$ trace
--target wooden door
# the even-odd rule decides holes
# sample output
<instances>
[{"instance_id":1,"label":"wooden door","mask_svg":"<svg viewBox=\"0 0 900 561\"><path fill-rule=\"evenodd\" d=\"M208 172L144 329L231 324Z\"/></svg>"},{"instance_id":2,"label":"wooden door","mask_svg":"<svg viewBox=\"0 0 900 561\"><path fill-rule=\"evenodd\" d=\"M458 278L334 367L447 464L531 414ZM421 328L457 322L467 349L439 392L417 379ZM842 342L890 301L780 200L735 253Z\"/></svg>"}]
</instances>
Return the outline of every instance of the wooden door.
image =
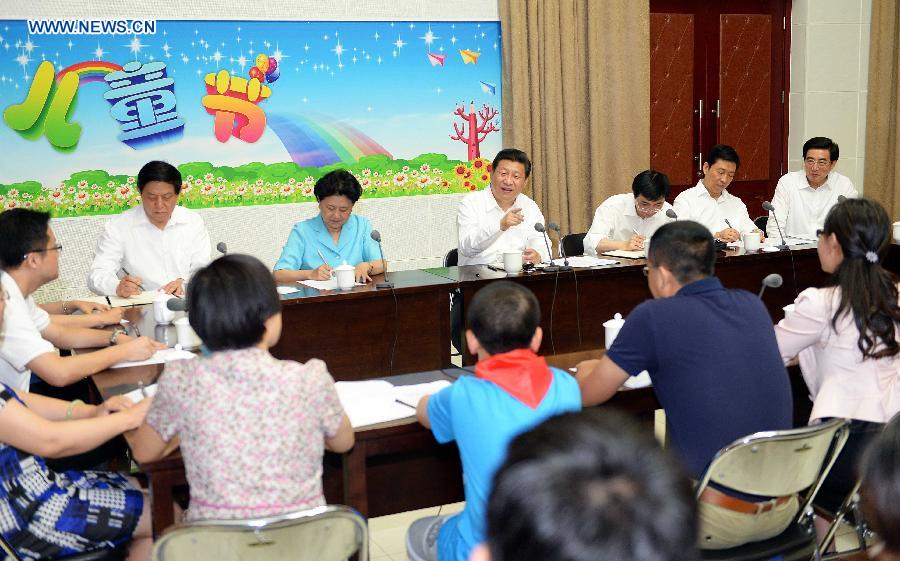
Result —
<instances>
[{"instance_id":1,"label":"wooden door","mask_svg":"<svg viewBox=\"0 0 900 561\"><path fill-rule=\"evenodd\" d=\"M667 173L673 185L672 199L681 191L696 184L701 176L702 159L713 145L720 143L734 146L741 159L741 166L729 191L743 199L753 217L762 215L761 203L771 198L777 180L786 169L787 111L787 82L789 43L789 0L723 0L712 2L697 0L650 0L651 104L651 167Z\"/></svg>"}]
</instances>

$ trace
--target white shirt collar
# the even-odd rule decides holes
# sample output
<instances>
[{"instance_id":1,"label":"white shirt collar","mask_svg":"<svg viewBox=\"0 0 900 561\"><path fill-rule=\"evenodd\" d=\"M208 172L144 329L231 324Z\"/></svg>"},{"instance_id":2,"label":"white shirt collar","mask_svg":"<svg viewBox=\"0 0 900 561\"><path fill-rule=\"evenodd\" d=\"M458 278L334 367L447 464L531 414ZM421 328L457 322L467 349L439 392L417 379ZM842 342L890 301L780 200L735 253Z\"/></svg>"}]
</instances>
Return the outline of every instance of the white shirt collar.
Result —
<instances>
[{"instance_id":1,"label":"white shirt collar","mask_svg":"<svg viewBox=\"0 0 900 561\"><path fill-rule=\"evenodd\" d=\"M800 189L807 189L813 192L817 192L831 190L830 179L832 178L832 174L829 173L824 183L815 189L810 185L808 179L804 173L802 177L802 183Z\"/></svg>"},{"instance_id":2,"label":"white shirt collar","mask_svg":"<svg viewBox=\"0 0 900 561\"><path fill-rule=\"evenodd\" d=\"M697 198L706 198L713 201L718 203L722 203L726 202L731 195L730 194L727 189L723 190L722 193L718 199L714 199L709 192L703 183L701 178L697 185L698 189Z\"/></svg>"},{"instance_id":3,"label":"white shirt collar","mask_svg":"<svg viewBox=\"0 0 900 561\"><path fill-rule=\"evenodd\" d=\"M136 210L134 220L136 226L143 226L156 227L148 218L142 204L142 203L135 207ZM172 214L164 229L186 222L183 214L180 206L176 206L174 209Z\"/></svg>"}]
</instances>

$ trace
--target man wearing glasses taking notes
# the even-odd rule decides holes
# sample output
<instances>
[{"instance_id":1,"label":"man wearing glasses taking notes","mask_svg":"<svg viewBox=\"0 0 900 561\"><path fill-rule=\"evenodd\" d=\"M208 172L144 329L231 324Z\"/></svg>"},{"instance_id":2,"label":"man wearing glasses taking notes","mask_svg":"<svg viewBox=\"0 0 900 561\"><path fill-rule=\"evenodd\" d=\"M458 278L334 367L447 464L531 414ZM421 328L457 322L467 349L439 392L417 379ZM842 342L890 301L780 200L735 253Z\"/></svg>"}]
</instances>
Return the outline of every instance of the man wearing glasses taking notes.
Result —
<instances>
[{"instance_id":1,"label":"man wearing glasses taking notes","mask_svg":"<svg viewBox=\"0 0 900 561\"><path fill-rule=\"evenodd\" d=\"M177 205L182 186L182 177L177 168L165 162L152 161L143 166L137 177L137 185L141 195L141 204L109 220L105 225L97 244L95 255L88 278L88 286L94 292L101 295L127 297L137 295L146 290L158 290L179 296L184 294L184 285L192 273L209 263L211 246L208 232L199 214Z\"/></svg>"},{"instance_id":2,"label":"man wearing glasses taking notes","mask_svg":"<svg viewBox=\"0 0 900 561\"><path fill-rule=\"evenodd\" d=\"M806 141L803 146L804 170L786 173L779 179L772 201L774 212L786 236L802 238L814 243L817 239L816 230L823 227L825 218L832 207L838 202L840 197L857 198L859 194L848 178L834 171L839 157L839 146L827 137L815 137ZM766 228L768 236L778 236L777 226L770 210Z\"/></svg>"},{"instance_id":3,"label":"man wearing glasses taking notes","mask_svg":"<svg viewBox=\"0 0 900 561\"><path fill-rule=\"evenodd\" d=\"M59 256L62 249L49 225L49 214L23 209L14 209L0 213L0 277L6 301L4 328L0 342L0 381L17 390L29 391L32 371L43 380L54 386L66 386L119 362L148 359L157 349L165 347L145 337L133 339L118 331L108 331L62 325L36 305L31 295L43 285L58 278ZM100 350L64 357L59 356L54 345L65 349L108 347Z\"/></svg>"},{"instance_id":4,"label":"man wearing glasses taking notes","mask_svg":"<svg viewBox=\"0 0 900 561\"><path fill-rule=\"evenodd\" d=\"M664 213L673 207L665 200L669 193L669 179L664 173L651 170L645 170L635 176L632 183L632 194L625 193L611 196L602 203L596 211L590 228L583 241L585 255L594 255L613 250L639 251L643 249L645 241L661 226L672 220Z\"/></svg>"}]
</instances>

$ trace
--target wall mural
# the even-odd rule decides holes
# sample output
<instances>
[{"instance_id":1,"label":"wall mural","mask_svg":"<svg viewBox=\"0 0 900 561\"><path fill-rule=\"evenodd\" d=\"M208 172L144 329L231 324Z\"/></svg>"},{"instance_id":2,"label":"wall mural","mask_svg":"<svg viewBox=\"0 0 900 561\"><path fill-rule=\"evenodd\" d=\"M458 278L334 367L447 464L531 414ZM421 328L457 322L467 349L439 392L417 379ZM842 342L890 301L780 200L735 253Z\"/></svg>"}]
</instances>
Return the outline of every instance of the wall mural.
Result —
<instances>
[{"instance_id":1,"label":"wall mural","mask_svg":"<svg viewBox=\"0 0 900 561\"><path fill-rule=\"evenodd\" d=\"M194 208L270 204L311 201L314 181L334 168L347 168L359 178L366 198L462 192L482 188L489 182L490 157L501 148L501 43L499 22L280 22L109 20L0 21L0 148L0 205L5 209L20 207L50 210L55 217L115 214L139 202L134 175L147 160L164 159L179 167L184 179L181 204Z\"/></svg>"}]
</instances>

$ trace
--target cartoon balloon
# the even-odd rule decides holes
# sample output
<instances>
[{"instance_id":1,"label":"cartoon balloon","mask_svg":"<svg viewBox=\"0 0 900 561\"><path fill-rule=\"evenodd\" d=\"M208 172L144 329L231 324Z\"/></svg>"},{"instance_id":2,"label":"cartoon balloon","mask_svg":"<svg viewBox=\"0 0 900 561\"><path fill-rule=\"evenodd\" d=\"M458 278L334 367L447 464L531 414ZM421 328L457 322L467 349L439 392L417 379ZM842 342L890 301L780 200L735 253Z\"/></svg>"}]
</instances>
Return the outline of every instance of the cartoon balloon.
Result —
<instances>
[{"instance_id":1,"label":"cartoon balloon","mask_svg":"<svg viewBox=\"0 0 900 561\"><path fill-rule=\"evenodd\" d=\"M249 70L249 74L251 78L255 78L264 83L266 81L265 76L262 70L258 66L254 66Z\"/></svg>"},{"instance_id":2,"label":"cartoon balloon","mask_svg":"<svg viewBox=\"0 0 900 561\"><path fill-rule=\"evenodd\" d=\"M265 73L269 68L270 60L268 56L264 53L260 53L256 59L256 66L261 72Z\"/></svg>"},{"instance_id":3,"label":"cartoon balloon","mask_svg":"<svg viewBox=\"0 0 900 561\"><path fill-rule=\"evenodd\" d=\"M276 71L278 67L278 63L277 59L269 57L268 62L268 69L264 71L267 76Z\"/></svg>"},{"instance_id":4,"label":"cartoon balloon","mask_svg":"<svg viewBox=\"0 0 900 561\"><path fill-rule=\"evenodd\" d=\"M280 69L276 68L273 72L270 67L270 72L266 74L266 80L271 83L277 80L280 76ZM274 59L270 59L270 60L274 62Z\"/></svg>"}]
</instances>

